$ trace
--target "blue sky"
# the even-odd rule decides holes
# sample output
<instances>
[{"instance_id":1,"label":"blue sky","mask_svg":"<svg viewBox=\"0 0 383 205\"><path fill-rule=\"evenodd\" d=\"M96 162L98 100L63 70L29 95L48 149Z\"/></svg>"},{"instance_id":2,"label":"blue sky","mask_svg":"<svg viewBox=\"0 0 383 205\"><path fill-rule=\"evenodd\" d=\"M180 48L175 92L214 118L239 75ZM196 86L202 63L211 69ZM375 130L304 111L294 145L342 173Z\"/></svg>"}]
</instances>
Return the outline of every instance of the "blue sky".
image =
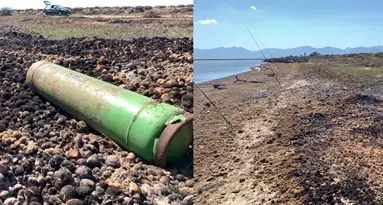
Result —
<instances>
[{"instance_id":1,"label":"blue sky","mask_svg":"<svg viewBox=\"0 0 383 205\"><path fill-rule=\"evenodd\" d=\"M357 1L353 0L319 0L315 1L307 0L200 0L194 0L194 44L195 48L235 47L243 47L250 50L258 50L250 35L245 28L244 23L249 28L258 41L260 40L267 48L291 48L301 46L307 46L320 47L331 46L341 48L351 47L383 45L383 2L376 0Z\"/></svg>"},{"instance_id":2,"label":"blue sky","mask_svg":"<svg viewBox=\"0 0 383 205\"><path fill-rule=\"evenodd\" d=\"M81 7L104 6L136 6L138 5L147 6L168 5L193 4L193 0L136 0L50 0L51 3L65 6L70 7ZM40 8L44 8L44 0L0 0L0 8L5 7L10 7L16 9L34 8L36 9Z\"/></svg>"}]
</instances>

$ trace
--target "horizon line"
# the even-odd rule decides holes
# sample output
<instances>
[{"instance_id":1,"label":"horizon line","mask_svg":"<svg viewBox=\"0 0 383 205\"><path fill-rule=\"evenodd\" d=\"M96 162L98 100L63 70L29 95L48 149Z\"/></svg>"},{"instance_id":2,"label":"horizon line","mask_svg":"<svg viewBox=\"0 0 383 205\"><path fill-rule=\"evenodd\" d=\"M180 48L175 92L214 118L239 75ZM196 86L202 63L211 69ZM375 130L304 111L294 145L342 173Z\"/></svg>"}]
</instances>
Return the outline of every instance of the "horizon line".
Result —
<instances>
[{"instance_id":1,"label":"horizon line","mask_svg":"<svg viewBox=\"0 0 383 205\"><path fill-rule=\"evenodd\" d=\"M304 47L308 47L316 49L330 48L334 48L343 50L353 48L367 48L383 46L383 45L376 45L372 46L362 46L350 47L342 48L331 46L318 47L308 46L301 46L286 48L264 48L261 50L270 49L285 49L283 50L290 49L294 49ZM207 48L199 48L195 47L194 49L204 50L208 50L220 48L241 48L250 51L261 51L259 50L250 50L246 48L237 46L232 46L228 47L222 46L221 47Z\"/></svg>"},{"instance_id":2,"label":"horizon line","mask_svg":"<svg viewBox=\"0 0 383 205\"><path fill-rule=\"evenodd\" d=\"M186 6L190 6L194 7L194 4L179 4L177 5L143 5L131 6L127 5L125 6L95 6L79 7L75 7L65 6L63 7L70 8L93 8L97 7L102 8L112 8L117 7L121 8L125 7L129 7L133 8L138 7L149 7L149 6L154 8L163 6L168 7L175 7ZM14 8L10 6L0 6L0 8L9 8L15 10L40 10L40 8ZM56 5L58 4L54 4L52 5ZM44 6L45 5L41 6L44 7Z\"/></svg>"}]
</instances>

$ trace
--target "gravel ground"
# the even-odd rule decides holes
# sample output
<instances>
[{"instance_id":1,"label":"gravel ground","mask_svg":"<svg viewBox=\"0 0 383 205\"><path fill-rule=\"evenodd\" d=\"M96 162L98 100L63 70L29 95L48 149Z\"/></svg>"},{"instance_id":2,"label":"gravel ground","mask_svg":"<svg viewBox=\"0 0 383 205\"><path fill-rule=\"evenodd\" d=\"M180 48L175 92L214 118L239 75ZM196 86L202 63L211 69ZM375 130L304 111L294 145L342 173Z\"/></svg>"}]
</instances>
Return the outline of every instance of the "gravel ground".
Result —
<instances>
[{"instance_id":1,"label":"gravel ground","mask_svg":"<svg viewBox=\"0 0 383 205\"><path fill-rule=\"evenodd\" d=\"M191 112L193 106L192 79L193 75L192 56L192 40L187 38L172 39L162 38L140 38L129 41L79 38L73 38L62 40L49 40L39 35L29 34L12 27L1 27L0 32L0 201L6 204L151 204L192 204L194 199L193 190L194 179L191 161L192 155L191 150L180 164L165 170L148 164L132 153L121 149L115 143L92 130L85 122L76 119L31 91L25 81L27 69L37 60L47 60L163 102L175 105Z\"/></svg>"},{"instance_id":2,"label":"gravel ground","mask_svg":"<svg viewBox=\"0 0 383 205\"><path fill-rule=\"evenodd\" d=\"M323 63L313 63L271 64L281 83L281 89L274 78L267 75L271 72L265 64L260 71L252 71L240 74L237 78L249 81L233 83L234 76L203 83L199 85L219 108L233 125L233 130L228 129L215 109L197 89L195 93L195 120L194 147L194 173L198 180L194 187L199 193L196 198L196 204L257 204L261 205L274 204L346 204L383 204L383 178L381 173L382 167L383 139L382 120L383 116L382 83L375 81L375 75L381 75L383 69L375 73L368 72L358 73L357 77L351 74L366 67L347 64L348 74L342 73L336 68L343 66L338 60L331 64L325 59ZM252 94L266 89L267 98L251 99ZM214 89L213 84L225 85L226 89ZM265 81L265 83L247 83L251 81ZM359 63L358 58L352 59Z\"/></svg>"}]
</instances>

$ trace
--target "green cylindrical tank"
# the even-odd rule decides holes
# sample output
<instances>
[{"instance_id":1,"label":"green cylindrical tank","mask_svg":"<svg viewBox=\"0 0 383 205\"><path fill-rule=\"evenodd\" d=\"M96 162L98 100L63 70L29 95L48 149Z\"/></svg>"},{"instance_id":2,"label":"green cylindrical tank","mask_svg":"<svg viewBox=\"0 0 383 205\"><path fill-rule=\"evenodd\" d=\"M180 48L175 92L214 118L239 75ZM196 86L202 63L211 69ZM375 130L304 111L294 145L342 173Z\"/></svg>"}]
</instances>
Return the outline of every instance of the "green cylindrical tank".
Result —
<instances>
[{"instance_id":1,"label":"green cylindrical tank","mask_svg":"<svg viewBox=\"0 0 383 205\"><path fill-rule=\"evenodd\" d=\"M73 116L86 122L93 128L104 135L110 138L126 149L135 153L147 161L162 167L175 162L183 156L192 142L193 134L192 121L194 117L181 109L165 103L159 103L149 98L105 82L46 61L40 61L35 63L29 68L26 79L33 91L34 91Z\"/></svg>"}]
</instances>

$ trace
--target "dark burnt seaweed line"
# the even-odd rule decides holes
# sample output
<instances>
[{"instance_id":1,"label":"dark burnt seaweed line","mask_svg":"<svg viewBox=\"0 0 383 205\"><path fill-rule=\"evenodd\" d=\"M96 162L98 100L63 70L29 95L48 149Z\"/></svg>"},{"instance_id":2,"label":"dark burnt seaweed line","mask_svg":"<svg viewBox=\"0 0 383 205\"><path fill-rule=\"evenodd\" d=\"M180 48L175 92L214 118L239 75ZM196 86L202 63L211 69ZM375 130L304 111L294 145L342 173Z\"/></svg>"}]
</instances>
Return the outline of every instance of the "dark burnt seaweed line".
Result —
<instances>
[{"instance_id":1,"label":"dark burnt seaweed line","mask_svg":"<svg viewBox=\"0 0 383 205\"><path fill-rule=\"evenodd\" d=\"M296 130L296 134L290 139L289 145L295 147L297 153L301 155L297 160L299 167L290 173L291 179L300 179L304 191L296 196L305 197L304 204L344 204L341 198L351 200L358 204L381 204L383 201L379 201L376 193L367 182L367 180L361 176L358 170L344 170L347 172L347 179L335 183L333 176L328 171L328 165L321 160L321 156L325 154L327 149L331 146L332 138L331 134L336 127L332 122L336 117L344 116L342 113L350 108L346 106L340 106L337 112L317 113L299 117L297 124L303 125L308 129L300 130ZM380 114L375 120L382 118ZM379 133L379 130L372 133Z\"/></svg>"}]
</instances>

